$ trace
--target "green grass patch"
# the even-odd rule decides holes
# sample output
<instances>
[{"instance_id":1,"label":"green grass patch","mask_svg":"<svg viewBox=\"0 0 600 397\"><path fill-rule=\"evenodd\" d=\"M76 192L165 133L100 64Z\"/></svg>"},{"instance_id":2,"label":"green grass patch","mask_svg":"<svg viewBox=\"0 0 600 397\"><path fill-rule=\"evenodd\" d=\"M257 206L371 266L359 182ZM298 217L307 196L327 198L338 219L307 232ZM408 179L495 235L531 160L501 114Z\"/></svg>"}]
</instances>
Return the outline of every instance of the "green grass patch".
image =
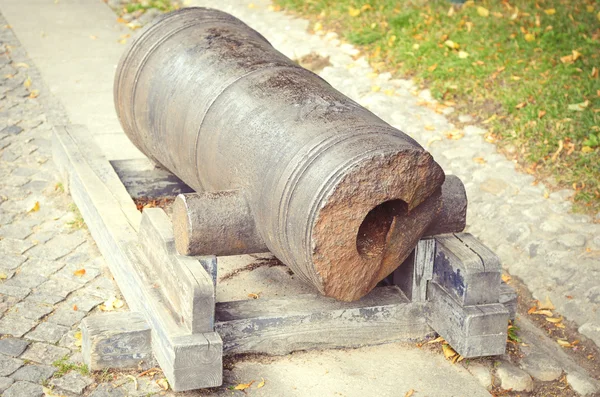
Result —
<instances>
[{"instance_id":1,"label":"green grass patch","mask_svg":"<svg viewBox=\"0 0 600 397\"><path fill-rule=\"evenodd\" d=\"M60 359L53 362L52 365L58 369L54 374L54 377L62 377L67 373L71 371L76 371L83 375L89 375L90 372L87 365L83 364L79 365L68 361L68 356L64 356L64 357Z\"/></svg>"},{"instance_id":2,"label":"green grass patch","mask_svg":"<svg viewBox=\"0 0 600 397\"><path fill-rule=\"evenodd\" d=\"M86 227L85 221L81 213L75 203L70 203L68 207L69 211L73 212L74 215L74 219L68 222L67 221L67 225L74 229L81 229L85 227Z\"/></svg>"},{"instance_id":3,"label":"green grass patch","mask_svg":"<svg viewBox=\"0 0 600 397\"><path fill-rule=\"evenodd\" d=\"M337 31L346 40L360 47L376 71L390 71L399 76L410 76L423 86L429 87L436 99L454 105L460 113L469 113L490 132L486 139L497 144L509 157L518 161L524 171L545 179L551 186L575 188L576 210L596 213L600 207L600 4L596 1L540 0L534 2L527 0L466 2L462 7L453 6L448 0L414 1L380 0L307 0L274 0L277 5L318 22L324 29Z\"/></svg>"}]
</instances>

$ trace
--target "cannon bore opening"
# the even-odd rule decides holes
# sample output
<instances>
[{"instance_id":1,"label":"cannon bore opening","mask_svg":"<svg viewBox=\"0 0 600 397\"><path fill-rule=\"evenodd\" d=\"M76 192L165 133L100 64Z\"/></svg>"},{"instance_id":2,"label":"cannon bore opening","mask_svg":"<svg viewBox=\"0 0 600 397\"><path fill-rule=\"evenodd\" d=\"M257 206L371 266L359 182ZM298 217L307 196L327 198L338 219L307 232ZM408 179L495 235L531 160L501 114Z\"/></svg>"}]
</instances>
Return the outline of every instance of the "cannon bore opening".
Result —
<instances>
[{"instance_id":1,"label":"cannon bore opening","mask_svg":"<svg viewBox=\"0 0 600 397\"><path fill-rule=\"evenodd\" d=\"M358 231L356 244L358 253L363 257L369 258L378 256L382 254L385 248L386 242L386 238L390 230L394 217L402 216L407 213L407 204L401 200L391 200L383 203L372 209L366 216L361 224Z\"/></svg>"}]
</instances>

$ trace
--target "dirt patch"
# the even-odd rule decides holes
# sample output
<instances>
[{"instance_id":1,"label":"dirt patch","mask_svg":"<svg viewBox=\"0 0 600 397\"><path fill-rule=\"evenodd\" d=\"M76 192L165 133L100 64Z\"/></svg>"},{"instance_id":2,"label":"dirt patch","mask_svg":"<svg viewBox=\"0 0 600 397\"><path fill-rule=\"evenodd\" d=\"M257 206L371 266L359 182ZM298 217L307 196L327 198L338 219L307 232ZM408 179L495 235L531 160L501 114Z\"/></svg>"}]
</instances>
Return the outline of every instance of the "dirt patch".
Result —
<instances>
[{"instance_id":1,"label":"dirt patch","mask_svg":"<svg viewBox=\"0 0 600 397\"><path fill-rule=\"evenodd\" d=\"M314 53L310 53L294 61L301 66L316 73L320 72L323 69L328 66L331 66L331 64L328 57L324 57L318 54Z\"/></svg>"},{"instance_id":2,"label":"dirt patch","mask_svg":"<svg viewBox=\"0 0 600 397\"><path fill-rule=\"evenodd\" d=\"M236 276L240 273L245 272L249 272L261 267L265 266L269 267L282 266L287 266L273 256L269 258L258 258L253 262L241 268L236 269L222 276L218 281L221 282L228 280ZM288 271L291 272L291 270Z\"/></svg>"},{"instance_id":3,"label":"dirt patch","mask_svg":"<svg viewBox=\"0 0 600 397\"><path fill-rule=\"evenodd\" d=\"M141 212L146 208L160 208L164 210L167 214L171 214L172 210L171 209L172 205L175 200L175 197L163 197L157 198L142 197L138 198L133 198L133 200L136 205L137 210Z\"/></svg>"}]
</instances>

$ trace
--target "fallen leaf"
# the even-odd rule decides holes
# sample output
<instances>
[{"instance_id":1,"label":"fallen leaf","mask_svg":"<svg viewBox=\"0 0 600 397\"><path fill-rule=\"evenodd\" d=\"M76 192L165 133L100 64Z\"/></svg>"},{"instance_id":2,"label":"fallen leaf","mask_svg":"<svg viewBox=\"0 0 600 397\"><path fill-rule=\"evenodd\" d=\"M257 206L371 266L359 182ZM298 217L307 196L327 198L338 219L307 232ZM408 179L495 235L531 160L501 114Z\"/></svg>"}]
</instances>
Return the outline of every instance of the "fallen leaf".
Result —
<instances>
[{"instance_id":1,"label":"fallen leaf","mask_svg":"<svg viewBox=\"0 0 600 397\"><path fill-rule=\"evenodd\" d=\"M393 96L395 94L395 90L391 89L386 89L385 91L384 89L384 94L388 96Z\"/></svg>"},{"instance_id":2,"label":"fallen leaf","mask_svg":"<svg viewBox=\"0 0 600 397\"><path fill-rule=\"evenodd\" d=\"M528 33L526 34L525 35L525 39L527 42L531 42L535 40L535 36L533 34L529 33Z\"/></svg>"},{"instance_id":3,"label":"fallen leaf","mask_svg":"<svg viewBox=\"0 0 600 397\"><path fill-rule=\"evenodd\" d=\"M538 113L538 119L540 119L545 116L547 112L544 110L539 110Z\"/></svg>"},{"instance_id":4,"label":"fallen leaf","mask_svg":"<svg viewBox=\"0 0 600 397\"><path fill-rule=\"evenodd\" d=\"M557 11L553 8L549 8L551 9L547 9L543 11L548 15L554 15L556 12Z\"/></svg>"},{"instance_id":5,"label":"fallen leaf","mask_svg":"<svg viewBox=\"0 0 600 397\"><path fill-rule=\"evenodd\" d=\"M379 92L381 89L381 87L377 85L373 85L371 88L371 91L374 92Z\"/></svg>"},{"instance_id":6,"label":"fallen leaf","mask_svg":"<svg viewBox=\"0 0 600 397\"><path fill-rule=\"evenodd\" d=\"M449 345L447 344L443 344L442 347L443 353L446 358L449 359L457 355L456 351Z\"/></svg>"},{"instance_id":7,"label":"fallen leaf","mask_svg":"<svg viewBox=\"0 0 600 397\"><path fill-rule=\"evenodd\" d=\"M429 125L425 125L424 128L426 130L431 131L435 131L435 127L431 125L427 124Z\"/></svg>"},{"instance_id":8,"label":"fallen leaf","mask_svg":"<svg viewBox=\"0 0 600 397\"><path fill-rule=\"evenodd\" d=\"M460 48L460 45L457 43L451 40L446 40L444 43L446 46L452 49L456 49Z\"/></svg>"},{"instance_id":9,"label":"fallen leaf","mask_svg":"<svg viewBox=\"0 0 600 397\"><path fill-rule=\"evenodd\" d=\"M548 297L546 297L545 301L542 303L541 301L538 305L538 309L542 310L544 309L551 310L555 310L555 307Z\"/></svg>"},{"instance_id":10,"label":"fallen leaf","mask_svg":"<svg viewBox=\"0 0 600 397\"><path fill-rule=\"evenodd\" d=\"M76 270L72 273L76 276L80 277L84 275L85 275L86 271L84 268L82 268L77 270Z\"/></svg>"},{"instance_id":11,"label":"fallen leaf","mask_svg":"<svg viewBox=\"0 0 600 397\"><path fill-rule=\"evenodd\" d=\"M534 314L548 316L550 317L554 315L553 314L552 311L548 310L535 310L531 313Z\"/></svg>"},{"instance_id":12,"label":"fallen leaf","mask_svg":"<svg viewBox=\"0 0 600 397\"><path fill-rule=\"evenodd\" d=\"M589 100L586 100L586 101L579 103L574 104L570 104L568 105L568 109L572 111L582 111L586 109L589 105L590 104Z\"/></svg>"},{"instance_id":13,"label":"fallen leaf","mask_svg":"<svg viewBox=\"0 0 600 397\"><path fill-rule=\"evenodd\" d=\"M594 149L588 146L583 146L581 150L582 153L589 153L594 152Z\"/></svg>"},{"instance_id":14,"label":"fallen leaf","mask_svg":"<svg viewBox=\"0 0 600 397\"><path fill-rule=\"evenodd\" d=\"M74 335L75 343L76 346L81 346L82 342L82 332L80 331L76 331Z\"/></svg>"},{"instance_id":15,"label":"fallen leaf","mask_svg":"<svg viewBox=\"0 0 600 397\"><path fill-rule=\"evenodd\" d=\"M30 77L28 76L26 80L24 81L23 85L26 89L27 88L31 87L32 82Z\"/></svg>"},{"instance_id":16,"label":"fallen leaf","mask_svg":"<svg viewBox=\"0 0 600 397\"><path fill-rule=\"evenodd\" d=\"M124 24L128 22L124 19L125 18L118 17L116 21L119 23L123 23Z\"/></svg>"},{"instance_id":17,"label":"fallen leaf","mask_svg":"<svg viewBox=\"0 0 600 397\"><path fill-rule=\"evenodd\" d=\"M473 158L473 161L480 164L485 164L486 162L486 160L482 157L477 157Z\"/></svg>"},{"instance_id":18,"label":"fallen leaf","mask_svg":"<svg viewBox=\"0 0 600 397\"><path fill-rule=\"evenodd\" d=\"M348 13L351 17L355 17L359 16L361 12L360 9L355 8L353 7L349 7L348 9Z\"/></svg>"},{"instance_id":19,"label":"fallen leaf","mask_svg":"<svg viewBox=\"0 0 600 397\"><path fill-rule=\"evenodd\" d=\"M488 17L489 15L489 10L483 7L479 6L477 8L477 12L480 16L484 17Z\"/></svg>"},{"instance_id":20,"label":"fallen leaf","mask_svg":"<svg viewBox=\"0 0 600 397\"><path fill-rule=\"evenodd\" d=\"M0 280L4 280L7 279L7 275L4 273L0 273Z\"/></svg>"},{"instance_id":21,"label":"fallen leaf","mask_svg":"<svg viewBox=\"0 0 600 397\"><path fill-rule=\"evenodd\" d=\"M428 140L426 144L426 147L428 147L434 142L443 140L442 139L442 138L438 136L437 136L435 137L434 137Z\"/></svg>"},{"instance_id":22,"label":"fallen leaf","mask_svg":"<svg viewBox=\"0 0 600 397\"><path fill-rule=\"evenodd\" d=\"M313 27L313 30L316 32L322 30L323 27L321 22L316 22Z\"/></svg>"},{"instance_id":23,"label":"fallen leaf","mask_svg":"<svg viewBox=\"0 0 600 397\"><path fill-rule=\"evenodd\" d=\"M252 381L248 383L243 383L239 384L233 388L235 389L233 390L244 390L250 387L254 382L255 381Z\"/></svg>"},{"instance_id":24,"label":"fallen leaf","mask_svg":"<svg viewBox=\"0 0 600 397\"><path fill-rule=\"evenodd\" d=\"M167 379L165 378L163 378L156 381L156 384L160 387L165 391L169 389L169 384Z\"/></svg>"},{"instance_id":25,"label":"fallen leaf","mask_svg":"<svg viewBox=\"0 0 600 397\"><path fill-rule=\"evenodd\" d=\"M25 69L29 68L29 65L25 63L21 63L23 62L20 63L16 63L12 65L16 68L27 68Z\"/></svg>"},{"instance_id":26,"label":"fallen leaf","mask_svg":"<svg viewBox=\"0 0 600 397\"><path fill-rule=\"evenodd\" d=\"M582 54L576 50L572 50L572 53L573 61L575 61L580 58L581 58Z\"/></svg>"},{"instance_id":27,"label":"fallen leaf","mask_svg":"<svg viewBox=\"0 0 600 397\"><path fill-rule=\"evenodd\" d=\"M454 11L454 6L451 6L448 11L447 15L449 16L447 17L451 17L453 16L455 12Z\"/></svg>"},{"instance_id":28,"label":"fallen leaf","mask_svg":"<svg viewBox=\"0 0 600 397\"><path fill-rule=\"evenodd\" d=\"M521 109L525 107L526 105L527 107L527 102L523 102L518 104L514 107L517 109Z\"/></svg>"},{"instance_id":29,"label":"fallen leaf","mask_svg":"<svg viewBox=\"0 0 600 397\"><path fill-rule=\"evenodd\" d=\"M259 382L256 388L258 389L264 387L265 383L265 382L264 378L260 378L262 379L261 382Z\"/></svg>"},{"instance_id":30,"label":"fallen leaf","mask_svg":"<svg viewBox=\"0 0 600 397\"><path fill-rule=\"evenodd\" d=\"M359 9L362 11L366 11L372 9L371 5L369 4L365 4Z\"/></svg>"},{"instance_id":31,"label":"fallen leaf","mask_svg":"<svg viewBox=\"0 0 600 397\"><path fill-rule=\"evenodd\" d=\"M96 40L97 38L97 36L93 35L88 36L91 38L89 39Z\"/></svg>"},{"instance_id":32,"label":"fallen leaf","mask_svg":"<svg viewBox=\"0 0 600 397\"><path fill-rule=\"evenodd\" d=\"M33 203L27 211L28 213L31 212L35 212L39 211L40 207L40 203L37 201Z\"/></svg>"},{"instance_id":33,"label":"fallen leaf","mask_svg":"<svg viewBox=\"0 0 600 397\"><path fill-rule=\"evenodd\" d=\"M511 280L511 276L507 274L504 274L504 272L501 276L502 281L506 282L504 283L509 283Z\"/></svg>"},{"instance_id":34,"label":"fallen leaf","mask_svg":"<svg viewBox=\"0 0 600 397\"><path fill-rule=\"evenodd\" d=\"M572 347L572 344L565 340L559 339L558 338L557 342L560 346L565 347Z\"/></svg>"},{"instance_id":35,"label":"fallen leaf","mask_svg":"<svg viewBox=\"0 0 600 397\"><path fill-rule=\"evenodd\" d=\"M405 395L405 397L409 397L413 396L414 392L414 389L410 389Z\"/></svg>"},{"instance_id":36,"label":"fallen leaf","mask_svg":"<svg viewBox=\"0 0 600 397\"><path fill-rule=\"evenodd\" d=\"M454 130L446 134L446 138L448 139L455 140L459 140L464 137L464 132L458 130Z\"/></svg>"},{"instance_id":37,"label":"fallen leaf","mask_svg":"<svg viewBox=\"0 0 600 397\"><path fill-rule=\"evenodd\" d=\"M527 313L529 314L533 314L537 309L537 308L538 307L534 306L530 308L529 309Z\"/></svg>"},{"instance_id":38,"label":"fallen leaf","mask_svg":"<svg viewBox=\"0 0 600 397\"><path fill-rule=\"evenodd\" d=\"M75 303L72 308L74 312L75 311L78 311L78 307Z\"/></svg>"},{"instance_id":39,"label":"fallen leaf","mask_svg":"<svg viewBox=\"0 0 600 397\"><path fill-rule=\"evenodd\" d=\"M592 71L590 75L591 78L598 78L599 73L599 69L595 67L594 68L593 66Z\"/></svg>"},{"instance_id":40,"label":"fallen leaf","mask_svg":"<svg viewBox=\"0 0 600 397\"><path fill-rule=\"evenodd\" d=\"M430 66L429 65L428 70L429 72L433 72L437 67L438 65L436 64L434 64Z\"/></svg>"},{"instance_id":41,"label":"fallen leaf","mask_svg":"<svg viewBox=\"0 0 600 397\"><path fill-rule=\"evenodd\" d=\"M555 162L557 158L562 151L564 147L564 144L562 138L559 142L559 146L558 148L552 156L551 158L552 162Z\"/></svg>"},{"instance_id":42,"label":"fallen leaf","mask_svg":"<svg viewBox=\"0 0 600 397\"><path fill-rule=\"evenodd\" d=\"M248 296L249 298L254 299L258 299L259 297L259 295L255 293L249 293Z\"/></svg>"},{"instance_id":43,"label":"fallen leaf","mask_svg":"<svg viewBox=\"0 0 600 397\"><path fill-rule=\"evenodd\" d=\"M38 97L39 95L39 90L35 89L33 91L32 89L29 95L29 98L34 99Z\"/></svg>"},{"instance_id":44,"label":"fallen leaf","mask_svg":"<svg viewBox=\"0 0 600 397\"><path fill-rule=\"evenodd\" d=\"M253 3L249 3L248 6L248 8L252 9L256 7L257 6Z\"/></svg>"},{"instance_id":45,"label":"fallen leaf","mask_svg":"<svg viewBox=\"0 0 600 397\"><path fill-rule=\"evenodd\" d=\"M460 59L465 59L469 57L469 53L468 53L464 51L459 51L458 55Z\"/></svg>"},{"instance_id":46,"label":"fallen leaf","mask_svg":"<svg viewBox=\"0 0 600 397\"><path fill-rule=\"evenodd\" d=\"M124 302L121 300L115 297L111 297L103 304L99 306L100 310L105 311L112 311L116 309L118 309L124 306Z\"/></svg>"},{"instance_id":47,"label":"fallen leaf","mask_svg":"<svg viewBox=\"0 0 600 397\"><path fill-rule=\"evenodd\" d=\"M426 344L431 344L436 343L445 342L445 339L442 337L440 336L435 339L427 342Z\"/></svg>"},{"instance_id":48,"label":"fallen leaf","mask_svg":"<svg viewBox=\"0 0 600 397\"><path fill-rule=\"evenodd\" d=\"M558 318L548 317L546 317L546 321L553 323L558 323L562 322L563 319L562 316Z\"/></svg>"}]
</instances>

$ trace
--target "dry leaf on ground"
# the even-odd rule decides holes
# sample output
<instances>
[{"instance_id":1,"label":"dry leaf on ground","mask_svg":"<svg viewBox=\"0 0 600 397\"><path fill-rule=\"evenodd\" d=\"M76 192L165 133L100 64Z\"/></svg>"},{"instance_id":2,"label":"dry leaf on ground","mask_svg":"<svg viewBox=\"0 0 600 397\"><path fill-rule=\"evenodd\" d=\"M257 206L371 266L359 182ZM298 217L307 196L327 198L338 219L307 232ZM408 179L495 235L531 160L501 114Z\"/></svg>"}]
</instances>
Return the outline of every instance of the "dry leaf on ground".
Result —
<instances>
[{"instance_id":1,"label":"dry leaf on ground","mask_svg":"<svg viewBox=\"0 0 600 397\"><path fill-rule=\"evenodd\" d=\"M248 383L243 383L239 384L233 388L235 389L233 390L244 390L250 387L254 382L254 380Z\"/></svg>"},{"instance_id":2,"label":"dry leaf on ground","mask_svg":"<svg viewBox=\"0 0 600 397\"><path fill-rule=\"evenodd\" d=\"M72 273L76 276L80 277L84 275L85 275L86 271L84 268L76 270Z\"/></svg>"}]
</instances>

